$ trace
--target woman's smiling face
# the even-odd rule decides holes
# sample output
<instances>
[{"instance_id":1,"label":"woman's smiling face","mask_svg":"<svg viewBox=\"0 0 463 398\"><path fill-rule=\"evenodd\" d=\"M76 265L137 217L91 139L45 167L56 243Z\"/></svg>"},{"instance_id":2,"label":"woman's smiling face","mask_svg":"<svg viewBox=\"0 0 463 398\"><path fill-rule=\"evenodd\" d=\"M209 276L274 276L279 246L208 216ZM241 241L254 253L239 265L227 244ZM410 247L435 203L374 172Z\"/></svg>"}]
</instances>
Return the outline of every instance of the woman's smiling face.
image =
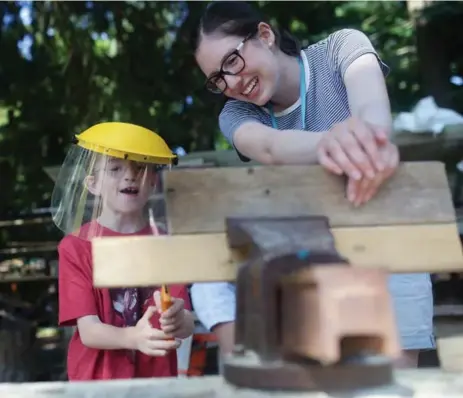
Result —
<instances>
[{"instance_id":1,"label":"woman's smiling face","mask_svg":"<svg viewBox=\"0 0 463 398\"><path fill-rule=\"evenodd\" d=\"M217 33L208 35L201 34L200 42L195 55L198 65L208 79L208 86L216 85L219 91L223 92L228 97L262 106L269 102L276 90L279 75L277 59L273 51L275 47L275 36L269 25L260 22L256 34L245 38Z\"/></svg>"}]
</instances>

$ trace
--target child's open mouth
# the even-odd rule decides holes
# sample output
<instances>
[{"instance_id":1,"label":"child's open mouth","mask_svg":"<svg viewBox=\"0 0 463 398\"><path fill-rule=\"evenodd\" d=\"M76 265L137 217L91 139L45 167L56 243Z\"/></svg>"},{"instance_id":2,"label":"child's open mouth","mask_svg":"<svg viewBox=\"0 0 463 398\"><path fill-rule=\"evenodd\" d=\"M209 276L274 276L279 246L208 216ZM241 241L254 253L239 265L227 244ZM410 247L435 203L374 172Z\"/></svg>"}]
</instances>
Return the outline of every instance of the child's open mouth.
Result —
<instances>
[{"instance_id":1,"label":"child's open mouth","mask_svg":"<svg viewBox=\"0 0 463 398\"><path fill-rule=\"evenodd\" d=\"M135 196L139 193L139 189L134 187L128 187L121 190L120 189L120 193L128 195Z\"/></svg>"}]
</instances>

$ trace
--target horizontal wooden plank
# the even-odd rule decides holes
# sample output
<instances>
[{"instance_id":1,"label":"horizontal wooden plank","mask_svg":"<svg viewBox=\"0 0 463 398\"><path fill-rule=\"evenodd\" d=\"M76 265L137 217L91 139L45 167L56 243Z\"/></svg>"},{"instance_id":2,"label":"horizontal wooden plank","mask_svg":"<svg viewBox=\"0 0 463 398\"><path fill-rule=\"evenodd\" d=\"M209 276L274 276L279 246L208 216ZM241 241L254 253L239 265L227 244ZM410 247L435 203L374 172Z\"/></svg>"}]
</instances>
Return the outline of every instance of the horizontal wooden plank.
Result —
<instances>
[{"instance_id":1,"label":"horizontal wooden plank","mask_svg":"<svg viewBox=\"0 0 463 398\"><path fill-rule=\"evenodd\" d=\"M236 277L237 264L229 249L225 233L210 234L180 235L174 236L149 236L106 238L98 238L93 241L94 283L97 287L137 286L154 285L162 283L180 283L222 281L233 281ZM338 228L332 229L337 250L355 266L385 268L393 272L434 272L463 271L463 258L462 249L455 223L445 225L426 225Z\"/></svg>"},{"instance_id":2,"label":"horizontal wooden plank","mask_svg":"<svg viewBox=\"0 0 463 398\"><path fill-rule=\"evenodd\" d=\"M207 377L159 379L154 378L148 379L121 380L69 383L70 382L7 384L0 384L0 397L5 398L92 398L96 397L127 398L228 398L327 398L331 396L323 392L303 392L263 391L237 388L230 385L220 376L209 376ZM463 386L463 375L459 373L447 373L437 368L429 369L400 370L395 373L396 382L394 385L363 391L352 392L347 395L352 398L368 397L373 398L408 398L412 396L416 398L445 398L462 396Z\"/></svg>"},{"instance_id":3,"label":"horizontal wooden plank","mask_svg":"<svg viewBox=\"0 0 463 398\"><path fill-rule=\"evenodd\" d=\"M415 162L402 164L393 178L384 185L378 195L365 205L356 208L345 198L345 179L328 173L319 166L264 166L229 168L187 169L173 170L164 174L163 184L166 200L166 210L170 234L204 233L223 232L225 227L225 218L236 216L287 216L318 215L329 216L331 227L426 224L455 222L455 214L448 182L443 164L436 162Z\"/></svg>"}]
</instances>

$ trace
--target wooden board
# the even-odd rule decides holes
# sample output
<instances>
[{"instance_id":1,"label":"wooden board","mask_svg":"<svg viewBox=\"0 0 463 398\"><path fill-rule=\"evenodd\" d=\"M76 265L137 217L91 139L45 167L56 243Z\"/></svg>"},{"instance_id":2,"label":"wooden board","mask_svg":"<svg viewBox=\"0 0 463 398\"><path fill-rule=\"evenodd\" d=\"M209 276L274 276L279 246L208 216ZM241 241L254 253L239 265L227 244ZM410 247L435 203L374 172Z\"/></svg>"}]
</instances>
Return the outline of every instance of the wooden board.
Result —
<instances>
[{"instance_id":1,"label":"wooden board","mask_svg":"<svg viewBox=\"0 0 463 398\"><path fill-rule=\"evenodd\" d=\"M438 369L397 370L395 385L364 391L359 391L346 394L329 395L323 392L298 392L264 391L236 388L230 385L219 376L200 377L185 379L145 379L71 383L67 382L10 384L0 384L0 397L5 398L104 398L108 397L115 398L240 398L324 398L346 396L353 398L367 397L374 398L411 398L445 398L462 396L463 386L463 375L459 373L446 373Z\"/></svg>"},{"instance_id":2,"label":"wooden board","mask_svg":"<svg viewBox=\"0 0 463 398\"><path fill-rule=\"evenodd\" d=\"M448 182L443 164L436 162L415 162L402 164L393 178L382 187L380 194L364 206L355 208L345 198L345 182L343 178L329 174L319 166L256 166L252 167L173 170L164 174L163 184L166 200L166 208L169 230L172 235L181 234L223 232L225 218L232 216L276 216L323 215L328 216L332 227L374 226L449 223L455 223L455 215Z\"/></svg>"},{"instance_id":3,"label":"wooden board","mask_svg":"<svg viewBox=\"0 0 463 398\"><path fill-rule=\"evenodd\" d=\"M439 162L402 164L396 175L369 204L356 208L352 207L345 198L343 180L328 174L318 166L295 166L178 170L166 173L163 183L170 237L101 238L93 241L94 271L95 286L139 286L163 283L182 283L235 280L239 259L229 250L224 233L226 216L274 216L325 215L329 217L338 251L355 266L388 268L391 272L442 272L463 270L463 256L456 225L456 220L444 167Z\"/></svg>"},{"instance_id":4,"label":"wooden board","mask_svg":"<svg viewBox=\"0 0 463 398\"><path fill-rule=\"evenodd\" d=\"M185 283L235 280L238 263L228 248L225 233L203 234L167 236L144 236L124 238L101 238L93 240L94 284L98 287L137 286L156 285L162 283ZM462 249L455 224L433 224L426 225L369 227L336 228L332 230L339 253L349 259L354 266L386 268L393 272L436 272L463 271L463 258Z\"/></svg>"}]
</instances>

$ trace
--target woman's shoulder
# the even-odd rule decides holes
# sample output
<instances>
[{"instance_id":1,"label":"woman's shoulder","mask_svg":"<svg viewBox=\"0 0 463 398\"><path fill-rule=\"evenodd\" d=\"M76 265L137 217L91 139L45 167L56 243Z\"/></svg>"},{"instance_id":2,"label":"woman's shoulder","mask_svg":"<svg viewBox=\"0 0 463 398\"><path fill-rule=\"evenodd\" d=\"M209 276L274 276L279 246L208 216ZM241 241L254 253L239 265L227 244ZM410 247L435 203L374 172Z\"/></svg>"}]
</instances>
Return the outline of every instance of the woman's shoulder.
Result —
<instances>
[{"instance_id":1,"label":"woman's shoulder","mask_svg":"<svg viewBox=\"0 0 463 398\"><path fill-rule=\"evenodd\" d=\"M376 55L383 73L387 75L389 71L389 67L381 60L371 41L365 33L359 30L350 28L345 28L333 32L324 39L313 44L304 49L306 57L313 70L320 70L324 73L332 73L334 70L338 75L343 76L349 65L359 57L368 53Z\"/></svg>"},{"instance_id":2,"label":"woman's shoulder","mask_svg":"<svg viewBox=\"0 0 463 398\"><path fill-rule=\"evenodd\" d=\"M349 47L356 47L360 46L365 47L372 47L371 41L365 33L357 29L351 28L343 28L333 32L324 38L314 43L307 46L303 50L308 55L316 52L320 52L330 53L339 51L340 47L348 46Z\"/></svg>"}]
</instances>

